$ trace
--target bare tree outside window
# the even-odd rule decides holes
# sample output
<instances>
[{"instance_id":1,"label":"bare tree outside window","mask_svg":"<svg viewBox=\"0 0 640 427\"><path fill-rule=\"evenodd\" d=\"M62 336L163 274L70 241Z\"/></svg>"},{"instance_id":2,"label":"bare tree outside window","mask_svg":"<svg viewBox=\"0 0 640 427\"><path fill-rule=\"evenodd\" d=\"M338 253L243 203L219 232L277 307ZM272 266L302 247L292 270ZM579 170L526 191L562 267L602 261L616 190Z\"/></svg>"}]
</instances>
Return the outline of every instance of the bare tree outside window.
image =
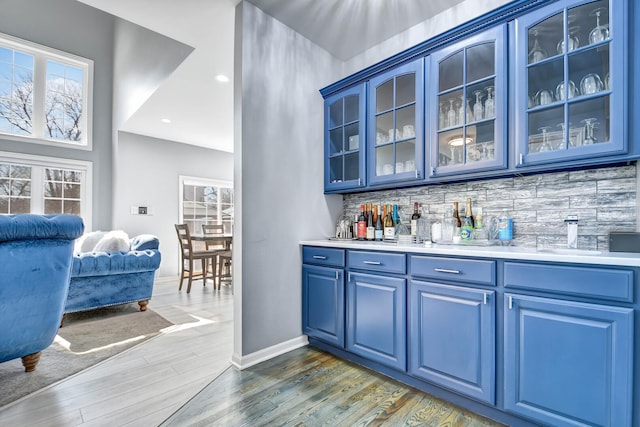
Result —
<instances>
[{"instance_id":1,"label":"bare tree outside window","mask_svg":"<svg viewBox=\"0 0 640 427\"><path fill-rule=\"evenodd\" d=\"M31 167L5 163L0 163L0 214L30 213L31 208Z\"/></svg>"}]
</instances>

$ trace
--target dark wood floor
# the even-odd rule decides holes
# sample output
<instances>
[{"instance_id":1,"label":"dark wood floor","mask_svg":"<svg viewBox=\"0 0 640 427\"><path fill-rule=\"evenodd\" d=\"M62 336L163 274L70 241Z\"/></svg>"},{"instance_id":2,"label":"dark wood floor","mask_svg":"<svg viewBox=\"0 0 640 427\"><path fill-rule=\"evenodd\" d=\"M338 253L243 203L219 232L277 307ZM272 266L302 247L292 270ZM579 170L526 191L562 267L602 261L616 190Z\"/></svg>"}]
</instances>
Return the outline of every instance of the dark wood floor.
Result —
<instances>
[{"instance_id":1,"label":"dark wood floor","mask_svg":"<svg viewBox=\"0 0 640 427\"><path fill-rule=\"evenodd\" d=\"M494 422L354 364L337 358L327 353L308 347L304 347L242 371L232 368L228 369L162 425L167 426L266 426L442 426L452 427L481 426L502 426Z\"/></svg>"}]
</instances>

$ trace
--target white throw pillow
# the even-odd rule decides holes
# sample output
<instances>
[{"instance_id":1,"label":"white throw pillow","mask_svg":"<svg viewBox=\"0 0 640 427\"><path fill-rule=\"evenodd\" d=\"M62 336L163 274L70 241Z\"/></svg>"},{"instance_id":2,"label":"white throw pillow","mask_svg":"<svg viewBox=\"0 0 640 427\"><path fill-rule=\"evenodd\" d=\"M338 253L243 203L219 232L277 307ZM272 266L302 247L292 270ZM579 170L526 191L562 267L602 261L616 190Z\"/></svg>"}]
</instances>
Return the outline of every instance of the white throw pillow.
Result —
<instances>
[{"instance_id":1,"label":"white throw pillow","mask_svg":"<svg viewBox=\"0 0 640 427\"><path fill-rule=\"evenodd\" d=\"M129 239L128 235L124 231L119 230L115 231L111 231L106 233L95 246L93 250L95 252L123 252L128 251L130 246Z\"/></svg>"},{"instance_id":2,"label":"white throw pillow","mask_svg":"<svg viewBox=\"0 0 640 427\"><path fill-rule=\"evenodd\" d=\"M95 232L86 233L76 240L75 247L75 252L77 253L92 252L97 243L102 239L107 232L103 231L93 231Z\"/></svg>"}]
</instances>

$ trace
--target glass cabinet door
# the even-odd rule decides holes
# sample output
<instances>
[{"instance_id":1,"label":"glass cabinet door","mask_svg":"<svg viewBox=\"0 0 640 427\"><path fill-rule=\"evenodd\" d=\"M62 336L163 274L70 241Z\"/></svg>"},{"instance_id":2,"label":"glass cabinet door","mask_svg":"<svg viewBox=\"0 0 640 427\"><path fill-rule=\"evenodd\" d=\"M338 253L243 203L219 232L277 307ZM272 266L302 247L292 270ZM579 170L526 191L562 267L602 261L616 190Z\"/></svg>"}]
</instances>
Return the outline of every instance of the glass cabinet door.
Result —
<instances>
[{"instance_id":1,"label":"glass cabinet door","mask_svg":"<svg viewBox=\"0 0 640 427\"><path fill-rule=\"evenodd\" d=\"M326 99L325 104L325 191L340 190L365 186L364 161L364 131L365 105L363 93L364 85L359 86L346 90Z\"/></svg>"},{"instance_id":2,"label":"glass cabinet door","mask_svg":"<svg viewBox=\"0 0 640 427\"><path fill-rule=\"evenodd\" d=\"M627 7L624 0L577 1L560 2L539 10L516 21L518 45L515 95L517 106L516 130L518 141L517 166L569 159L577 159L626 152L624 103L622 91L626 60L623 54L626 35L624 20L619 17Z\"/></svg>"},{"instance_id":3,"label":"glass cabinet door","mask_svg":"<svg viewBox=\"0 0 640 427\"><path fill-rule=\"evenodd\" d=\"M422 99L423 81L422 60L418 60L392 70L371 80L369 84L369 118L370 122L368 136L370 142L368 150L368 174L370 184L423 179L424 155L422 139Z\"/></svg>"},{"instance_id":4,"label":"glass cabinet door","mask_svg":"<svg viewBox=\"0 0 640 427\"><path fill-rule=\"evenodd\" d=\"M428 116L430 124L430 172L431 176L463 173L501 168L506 168L505 143L505 131L506 121L505 112L506 88L505 84L506 64L504 56L504 43L506 32L506 26L502 25L435 52L431 56L430 98Z\"/></svg>"}]
</instances>

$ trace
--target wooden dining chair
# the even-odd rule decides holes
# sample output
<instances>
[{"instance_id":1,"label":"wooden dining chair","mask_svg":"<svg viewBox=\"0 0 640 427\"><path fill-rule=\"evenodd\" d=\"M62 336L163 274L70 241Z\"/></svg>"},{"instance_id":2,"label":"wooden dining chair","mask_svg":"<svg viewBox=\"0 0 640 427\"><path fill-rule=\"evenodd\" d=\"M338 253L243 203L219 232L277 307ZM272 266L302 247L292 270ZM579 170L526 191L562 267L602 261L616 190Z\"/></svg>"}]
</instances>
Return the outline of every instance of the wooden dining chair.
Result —
<instances>
[{"instance_id":1,"label":"wooden dining chair","mask_svg":"<svg viewBox=\"0 0 640 427\"><path fill-rule=\"evenodd\" d=\"M181 254L181 273L179 289L181 290L185 277L188 277L187 294L191 289L191 284L194 279L203 279L203 285L206 285L206 280L211 279L215 285L215 277L212 269L212 274L208 276L208 263L216 264L217 251L213 250L195 250L187 224L176 224L175 226L180 244ZM201 272L195 272L194 265L196 260L201 260Z\"/></svg>"},{"instance_id":2,"label":"wooden dining chair","mask_svg":"<svg viewBox=\"0 0 640 427\"><path fill-rule=\"evenodd\" d=\"M217 250L218 252L216 265L212 265L212 272L216 274L218 281L217 289L220 289L221 283L224 280L231 280L231 269L232 253L229 247L223 242L207 242L207 249L213 250ZM203 236L220 235L224 234L224 230L223 225L213 224L202 224Z\"/></svg>"}]
</instances>

